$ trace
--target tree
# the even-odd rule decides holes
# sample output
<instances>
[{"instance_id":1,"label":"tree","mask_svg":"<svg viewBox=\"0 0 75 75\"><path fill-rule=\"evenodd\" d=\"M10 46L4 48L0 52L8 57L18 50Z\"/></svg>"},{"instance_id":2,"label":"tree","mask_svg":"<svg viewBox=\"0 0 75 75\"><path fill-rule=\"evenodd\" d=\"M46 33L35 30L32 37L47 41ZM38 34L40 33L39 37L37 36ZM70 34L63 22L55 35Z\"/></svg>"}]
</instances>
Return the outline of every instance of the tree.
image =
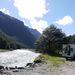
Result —
<instances>
[{"instance_id":1,"label":"tree","mask_svg":"<svg viewBox=\"0 0 75 75\"><path fill-rule=\"evenodd\" d=\"M75 35L71 35L67 36L64 38L63 39L63 43L66 44L75 44Z\"/></svg>"},{"instance_id":2,"label":"tree","mask_svg":"<svg viewBox=\"0 0 75 75\"><path fill-rule=\"evenodd\" d=\"M53 25L50 25L49 27L44 30L42 36L36 41L35 46L38 51L45 53L50 53L48 54L53 53L54 53L62 49L63 39L65 36L65 34L61 31L63 30L59 29Z\"/></svg>"}]
</instances>

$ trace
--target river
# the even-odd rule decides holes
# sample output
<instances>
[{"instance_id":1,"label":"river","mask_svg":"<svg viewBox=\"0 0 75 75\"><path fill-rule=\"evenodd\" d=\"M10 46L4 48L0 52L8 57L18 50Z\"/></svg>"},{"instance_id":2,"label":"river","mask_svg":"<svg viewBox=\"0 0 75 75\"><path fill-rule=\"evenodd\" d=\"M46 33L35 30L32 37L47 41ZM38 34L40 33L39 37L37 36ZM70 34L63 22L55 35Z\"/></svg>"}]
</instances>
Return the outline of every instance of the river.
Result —
<instances>
[{"instance_id":1,"label":"river","mask_svg":"<svg viewBox=\"0 0 75 75\"><path fill-rule=\"evenodd\" d=\"M0 52L0 65L11 67L16 67L14 66L23 67L28 63L32 63L36 57L40 55L40 53L36 53L28 50L29 49L18 49L16 50L4 52Z\"/></svg>"}]
</instances>

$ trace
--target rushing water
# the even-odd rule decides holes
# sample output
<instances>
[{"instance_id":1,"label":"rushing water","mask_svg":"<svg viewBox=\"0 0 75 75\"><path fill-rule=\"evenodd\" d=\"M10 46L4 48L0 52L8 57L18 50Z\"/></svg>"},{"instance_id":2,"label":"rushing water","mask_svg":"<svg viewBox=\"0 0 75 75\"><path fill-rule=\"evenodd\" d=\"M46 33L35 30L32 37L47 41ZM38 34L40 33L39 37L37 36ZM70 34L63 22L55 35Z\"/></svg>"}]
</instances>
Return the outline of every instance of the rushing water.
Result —
<instances>
[{"instance_id":1,"label":"rushing water","mask_svg":"<svg viewBox=\"0 0 75 75\"><path fill-rule=\"evenodd\" d=\"M11 67L16 67L14 66L23 67L27 64L25 63L28 63L33 62L36 57L40 55L39 53L35 53L31 51L30 51L27 49L20 49L11 51L4 52L0 52L0 65Z\"/></svg>"}]
</instances>

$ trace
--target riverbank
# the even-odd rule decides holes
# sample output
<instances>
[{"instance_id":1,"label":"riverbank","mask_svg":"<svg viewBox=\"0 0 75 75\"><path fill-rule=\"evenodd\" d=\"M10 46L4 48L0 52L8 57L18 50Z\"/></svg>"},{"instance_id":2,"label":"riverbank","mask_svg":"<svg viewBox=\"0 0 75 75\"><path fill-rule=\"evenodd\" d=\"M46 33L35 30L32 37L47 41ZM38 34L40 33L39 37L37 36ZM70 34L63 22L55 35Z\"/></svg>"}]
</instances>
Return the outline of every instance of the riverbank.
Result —
<instances>
[{"instance_id":1,"label":"riverbank","mask_svg":"<svg viewBox=\"0 0 75 75\"><path fill-rule=\"evenodd\" d=\"M20 69L16 70L18 69L14 70L10 70L6 71L8 70L2 71L5 73L3 74L4 73L0 74L1 75L74 75L75 73L75 61L70 62L72 61L65 61L65 64L64 64L57 66L53 65L53 63L46 61L46 63L42 63L38 64L33 68L32 67L23 69Z\"/></svg>"},{"instance_id":2,"label":"riverbank","mask_svg":"<svg viewBox=\"0 0 75 75\"><path fill-rule=\"evenodd\" d=\"M0 56L0 60L4 62L2 63L7 65L6 66L8 65L8 67L10 66L8 64L10 64L11 67L11 64L13 68L16 64L17 67L13 69L5 69L0 71L0 75L74 75L75 71L75 61L67 61L63 58L54 56L44 55L37 54L32 52L28 50L25 50L21 49L23 50L11 51L6 52L2 53L1 51ZM33 63L29 61L31 60L32 62L34 58L36 58L35 61L40 60L44 61L43 62L37 63L33 66L29 67L31 66L28 67L27 65L25 68L25 64L28 63ZM26 62L26 61L28 58L29 60ZM12 63L9 63L10 61ZM26 56L26 60L25 58ZM15 59L16 57L16 61ZM36 57L33 57L34 56ZM38 56L40 57L37 57ZM6 62L7 60L7 63Z\"/></svg>"}]
</instances>

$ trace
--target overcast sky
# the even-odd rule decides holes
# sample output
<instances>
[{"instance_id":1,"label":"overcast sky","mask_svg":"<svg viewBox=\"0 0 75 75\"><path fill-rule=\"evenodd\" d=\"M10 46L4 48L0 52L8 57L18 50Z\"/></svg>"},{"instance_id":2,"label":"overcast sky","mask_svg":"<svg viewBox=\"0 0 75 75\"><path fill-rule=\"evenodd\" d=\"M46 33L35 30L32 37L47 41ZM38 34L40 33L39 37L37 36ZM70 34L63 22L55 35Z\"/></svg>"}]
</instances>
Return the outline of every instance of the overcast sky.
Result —
<instances>
[{"instance_id":1,"label":"overcast sky","mask_svg":"<svg viewBox=\"0 0 75 75\"><path fill-rule=\"evenodd\" d=\"M17 18L23 21L25 25L38 30L38 31L42 33L43 30L47 27L52 24L54 24L59 28L61 28L63 32L64 32L68 35L75 34L75 0L0 0L0 11L2 11L7 14Z\"/></svg>"}]
</instances>

